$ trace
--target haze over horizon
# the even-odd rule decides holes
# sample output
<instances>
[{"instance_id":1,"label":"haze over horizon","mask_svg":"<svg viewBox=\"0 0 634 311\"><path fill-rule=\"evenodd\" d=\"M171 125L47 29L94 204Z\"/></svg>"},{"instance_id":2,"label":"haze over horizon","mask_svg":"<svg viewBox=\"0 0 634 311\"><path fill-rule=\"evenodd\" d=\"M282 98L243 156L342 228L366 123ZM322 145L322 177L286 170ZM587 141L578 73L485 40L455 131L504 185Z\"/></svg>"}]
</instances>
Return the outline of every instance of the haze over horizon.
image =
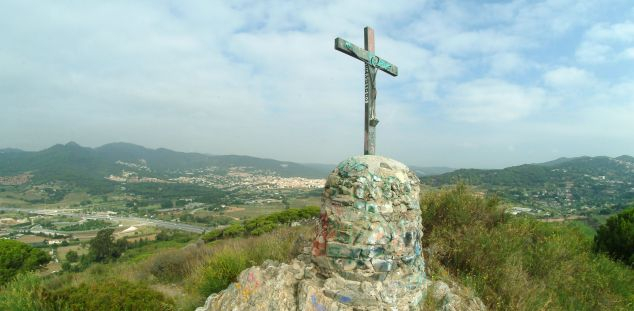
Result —
<instances>
[{"instance_id":1,"label":"haze over horizon","mask_svg":"<svg viewBox=\"0 0 634 311\"><path fill-rule=\"evenodd\" d=\"M162 3L150 2L81 2L77 3L5 1L0 6L0 147L35 151L71 141L90 147L121 141L153 148L162 147L178 151L218 154L237 154L304 163L335 163L363 151L363 64L333 49L334 37L342 37L362 47L364 26L372 26L376 33L376 54L399 66L399 77L377 74L377 153L411 165L465 168L497 168L552 160L561 157L634 154L634 9L630 1L584 1L550 0L496 2L395 1L386 6L380 2L337 1L328 3L263 1Z\"/></svg>"},{"instance_id":2,"label":"haze over horizon","mask_svg":"<svg viewBox=\"0 0 634 311\"><path fill-rule=\"evenodd\" d=\"M134 146L138 146L152 150L165 149L176 152L191 153L195 153L213 156L223 156L227 155L244 156L254 157L252 155L244 154L223 154L203 152L199 152L195 150L186 151L167 148L159 146L157 147L147 147L140 144L137 144L125 142L113 142L97 146L89 146L80 144L74 141L70 141L65 143L58 143L43 149L37 150L28 150L16 148L6 148L12 150L16 149L29 152L34 152L43 151L58 145L68 146L74 144L83 148L91 148L93 149L113 144L128 144ZM453 167L445 165L423 165L415 163L406 163L404 164L415 166L418 168L428 168L451 169L501 169L513 166L528 164L538 164L566 158L591 157L601 157L606 155L586 156L588 155L581 155L577 156L573 156L565 157L565 156L541 162L527 163L519 163L503 167ZM284 162L292 162L301 164L324 165L330 165L335 166L339 163L313 162L303 162L286 159L257 157L257 158L274 160ZM632 157L629 155L623 154L621 155L608 156L614 158L621 156ZM5 148L0 148L0 153L5 149Z\"/></svg>"}]
</instances>

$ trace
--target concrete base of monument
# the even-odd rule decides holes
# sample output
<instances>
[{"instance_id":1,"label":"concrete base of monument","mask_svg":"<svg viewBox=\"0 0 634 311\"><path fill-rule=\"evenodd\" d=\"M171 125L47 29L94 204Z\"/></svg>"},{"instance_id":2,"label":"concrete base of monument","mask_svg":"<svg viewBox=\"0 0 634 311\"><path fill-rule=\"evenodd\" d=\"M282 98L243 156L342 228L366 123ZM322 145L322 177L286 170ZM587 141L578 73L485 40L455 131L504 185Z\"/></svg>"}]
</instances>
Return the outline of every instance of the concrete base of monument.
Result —
<instances>
[{"instance_id":1,"label":"concrete base of monument","mask_svg":"<svg viewBox=\"0 0 634 311\"><path fill-rule=\"evenodd\" d=\"M384 157L367 155L352 157L340 163L328 177L323 193L320 217L317 227L317 235L305 253L287 265L269 261L258 267L253 267L243 271L237 282L221 293L210 296L203 310L419 310L430 288L443 288L438 304L445 310L484 310L482 302L464 304L460 298L449 290L446 284L436 284L426 278L420 240L423 234L419 201L419 180L411 170L401 163ZM435 289L432 296L438 296Z\"/></svg>"},{"instance_id":2,"label":"concrete base of monument","mask_svg":"<svg viewBox=\"0 0 634 311\"><path fill-rule=\"evenodd\" d=\"M295 259L288 264L271 261L266 261L260 266L252 267L242 272L236 282L220 293L211 295L203 306L195 311L220 311L271 310L326 311L379 310L426 310L424 302L431 299L431 304L436 310L451 311L465 310L474 311L482 311L487 309L477 297L461 295L467 291L461 288L451 287L444 282L425 280L418 288L412 289L402 288L397 285L383 282L362 282L350 281L336 275L326 278L320 275L314 264L305 262L299 259Z\"/></svg>"}]
</instances>

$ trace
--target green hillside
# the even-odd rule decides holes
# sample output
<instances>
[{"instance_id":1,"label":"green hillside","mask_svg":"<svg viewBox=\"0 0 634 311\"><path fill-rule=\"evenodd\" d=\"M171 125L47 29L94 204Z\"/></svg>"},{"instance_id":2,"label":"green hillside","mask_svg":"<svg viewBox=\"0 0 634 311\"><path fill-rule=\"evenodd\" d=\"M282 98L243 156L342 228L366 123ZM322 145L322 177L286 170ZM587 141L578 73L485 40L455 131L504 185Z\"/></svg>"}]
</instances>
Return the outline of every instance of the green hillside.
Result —
<instances>
[{"instance_id":1,"label":"green hillside","mask_svg":"<svg viewBox=\"0 0 634 311\"><path fill-rule=\"evenodd\" d=\"M410 166L411 169L419 176L427 176L438 175L447 173L455 171L457 169L446 167L428 167Z\"/></svg>"},{"instance_id":2,"label":"green hillside","mask_svg":"<svg viewBox=\"0 0 634 311\"><path fill-rule=\"evenodd\" d=\"M619 208L634 201L634 158L628 156L612 157L595 157L562 158L549 162L537 164L529 164L494 170L462 169L442 175L423 177L422 182L435 187L453 184L459 181L463 181L484 191L497 194L507 201L533 207L553 208L558 210L569 209L596 209L606 214L611 213L613 208Z\"/></svg>"},{"instance_id":3,"label":"green hillside","mask_svg":"<svg viewBox=\"0 0 634 311\"><path fill-rule=\"evenodd\" d=\"M32 174L32 180L36 183L44 183L54 181L61 181L79 184L93 184L106 187L109 183L104 177L121 173L122 169L132 170L142 176L159 178L172 176L178 172L216 167L215 174L222 174L232 167L241 167L249 171L281 176L286 177L300 177L323 178L327 173L322 170L300 164L238 155L208 155L197 153L187 153L174 151L162 148L156 149L149 149L141 146L125 143L114 143L95 148L82 147L73 142L64 145L58 144L42 151L30 152L11 149L0 150L0 176L12 176L28 172Z\"/></svg>"}]
</instances>

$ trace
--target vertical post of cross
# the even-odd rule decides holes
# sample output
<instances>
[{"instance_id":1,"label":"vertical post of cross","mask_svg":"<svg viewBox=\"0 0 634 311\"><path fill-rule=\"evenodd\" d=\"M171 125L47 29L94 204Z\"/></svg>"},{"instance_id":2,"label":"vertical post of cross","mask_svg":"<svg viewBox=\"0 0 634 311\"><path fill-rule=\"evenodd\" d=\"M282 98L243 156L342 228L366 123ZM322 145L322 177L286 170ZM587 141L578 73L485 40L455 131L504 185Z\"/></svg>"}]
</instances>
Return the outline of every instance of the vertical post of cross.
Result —
<instances>
[{"instance_id":1,"label":"vertical post of cross","mask_svg":"<svg viewBox=\"0 0 634 311\"><path fill-rule=\"evenodd\" d=\"M376 143L376 126L379 122L376 116L376 85L375 80L377 71L381 70L393 76L398 76L398 67L395 65L375 55L375 47L374 30L369 27L364 27L364 34L365 48L361 48L344 39L340 38L335 38L335 49L341 52L365 62L365 103L364 126L364 155L374 155Z\"/></svg>"},{"instance_id":2,"label":"vertical post of cross","mask_svg":"<svg viewBox=\"0 0 634 311\"><path fill-rule=\"evenodd\" d=\"M375 110L376 88L375 84L376 68L367 63L365 65L365 102L364 125L364 155L375 155L376 137L376 125L378 121L375 116ZM364 49L374 55L375 49L374 30L369 27L364 27Z\"/></svg>"}]
</instances>

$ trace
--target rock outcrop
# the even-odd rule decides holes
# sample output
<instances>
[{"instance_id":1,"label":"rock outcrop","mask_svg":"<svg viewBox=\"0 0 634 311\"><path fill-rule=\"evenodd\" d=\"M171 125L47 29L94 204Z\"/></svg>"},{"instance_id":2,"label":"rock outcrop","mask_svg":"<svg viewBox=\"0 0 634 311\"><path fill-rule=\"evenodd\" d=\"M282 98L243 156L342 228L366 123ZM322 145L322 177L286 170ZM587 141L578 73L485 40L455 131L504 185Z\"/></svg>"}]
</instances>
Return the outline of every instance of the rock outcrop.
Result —
<instances>
[{"instance_id":1,"label":"rock outcrop","mask_svg":"<svg viewBox=\"0 0 634 311\"><path fill-rule=\"evenodd\" d=\"M357 156L342 162L328 177L322 197L321 213L316 238L306 252L288 264L269 261L258 267L252 267L242 272L237 281L221 292L210 296L203 307L196 311L218 310L420 310L425 302L433 301L441 310L483 310L485 306L477 299L465 299L453 293L447 284L440 282L432 282L425 277L424 264L420 242L422 235L419 202L419 182L415 174L404 165L394 160L378 156Z\"/></svg>"}]
</instances>

